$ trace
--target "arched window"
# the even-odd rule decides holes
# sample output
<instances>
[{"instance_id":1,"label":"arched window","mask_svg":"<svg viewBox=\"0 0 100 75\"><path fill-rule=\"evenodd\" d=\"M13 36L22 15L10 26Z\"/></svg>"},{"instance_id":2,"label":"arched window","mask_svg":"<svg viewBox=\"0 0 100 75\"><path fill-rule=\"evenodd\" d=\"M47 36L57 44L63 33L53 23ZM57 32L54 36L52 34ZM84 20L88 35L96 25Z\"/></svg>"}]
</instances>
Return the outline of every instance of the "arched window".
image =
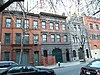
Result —
<instances>
[{"instance_id":1,"label":"arched window","mask_svg":"<svg viewBox=\"0 0 100 75\"><path fill-rule=\"evenodd\" d=\"M73 50L73 57L76 57L76 52L77 51Z\"/></svg>"}]
</instances>

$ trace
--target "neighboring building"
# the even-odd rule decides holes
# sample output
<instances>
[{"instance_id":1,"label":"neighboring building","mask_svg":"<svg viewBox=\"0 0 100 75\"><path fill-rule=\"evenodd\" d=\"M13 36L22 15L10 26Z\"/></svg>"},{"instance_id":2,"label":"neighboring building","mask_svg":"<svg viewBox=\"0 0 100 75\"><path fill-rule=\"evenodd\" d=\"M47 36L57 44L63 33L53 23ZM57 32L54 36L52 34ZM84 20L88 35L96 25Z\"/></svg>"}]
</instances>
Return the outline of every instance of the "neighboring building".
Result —
<instances>
[{"instance_id":1,"label":"neighboring building","mask_svg":"<svg viewBox=\"0 0 100 75\"><path fill-rule=\"evenodd\" d=\"M90 44L90 50L93 51L93 50L100 50L100 19L97 19L97 18L92 18L92 17L85 16L84 18L85 25L88 33L89 43ZM94 55L93 52L91 52L92 53L92 56ZM98 54L98 53L96 53L96 51L94 53L96 54ZM97 51L98 52L98 51ZM99 57L100 57L100 56Z\"/></svg>"},{"instance_id":2,"label":"neighboring building","mask_svg":"<svg viewBox=\"0 0 100 75\"><path fill-rule=\"evenodd\" d=\"M4 11L2 14L2 29L1 44L2 56L2 60L12 60L17 62L17 63L19 62L19 58L21 49L21 40L22 28L21 28L24 24L24 32L23 47L22 64L26 64L43 65L49 65L54 64L58 62L64 62L71 61L71 59L72 59L70 54L71 52L70 47L70 43L68 35L68 29L66 25L66 16L62 16L54 14L46 13L41 12L40 14L36 14L30 13L27 14L25 19L23 18L23 14L22 12L14 11L9 11L11 12Z\"/></svg>"},{"instance_id":3,"label":"neighboring building","mask_svg":"<svg viewBox=\"0 0 100 75\"><path fill-rule=\"evenodd\" d=\"M86 32L85 25L84 27L83 17L79 17L75 14L72 14L74 15L70 18L69 25L69 32L70 36L71 48L72 48L71 51L72 49L73 59L74 61L83 59L84 56L82 55L83 53L84 50L85 58L89 58L90 56L89 49L90 51L89 46L89 44L87 36L88 36ZM81 48L83 44L83 50L82 52Z\"/></svg>"}]
</instances>

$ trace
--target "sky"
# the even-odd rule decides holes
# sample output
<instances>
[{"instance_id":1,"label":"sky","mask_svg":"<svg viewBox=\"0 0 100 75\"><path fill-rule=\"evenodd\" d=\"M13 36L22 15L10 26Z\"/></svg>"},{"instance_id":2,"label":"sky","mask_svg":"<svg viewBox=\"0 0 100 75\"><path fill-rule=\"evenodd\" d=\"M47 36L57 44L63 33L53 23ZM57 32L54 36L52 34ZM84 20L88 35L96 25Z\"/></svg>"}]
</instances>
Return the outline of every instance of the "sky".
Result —
<instances>
[{"instance_id":1,"label":"sky","mask_svg":"<svg viewBox=\"0 0 100 75\"><path fill-rule=\"evenodd\" d=\"M77 7L78 3L77 1L79 0L42 0L41 1L39 0L24 0L24 4L23 2L21 2L22 4L22 8L23 6L24 10L29 12L30 13L34 13L38 14L40 12L54 13L55 14L62 15L64 12L66 16L69 16L73 14L74 13L78 13L78 5ZM12 10L18 10L23 11L19 8L21 7L17 4L19 3L14 2L16 3L11 4L7 9ZM83 6L84 5L84 0L80 0L81 1L83 1L82 4L83 2ZM4 0L7 1L9 0Z\"/></svg>"},{"instance_id":2,"label":"sky","mask_svg":"<svg viewBox=\"0 0 100 75\"><path fill-rule=\"evenodd\" d=\"M30 12L38 13L41 12L41 11L54 13L62 15L62 13L64 13L68 14L71 9L71 12L74 12L76 8L75 9L75 4L77 4L77 0L41 0L42 1L40 2L40 0L25 0L23 1L25 2L21 4L23 5L24 4L24 6L25 11L28 10ZM11 4L8 8L11 10L16 9L14 10L18 9L18 11L20 7L18 7L18 3L15 3ZM53 3L53 7L51 3L51 1ZM9 0L5 0L3 1L7 1ZM42 8L39 7L43 6L42 7ZM42 2L45 1L44 3ZM39 4L41 3L42 3L43 4ZM73 8L70 8L71 7Z\"/></svg>"}]
</instances>

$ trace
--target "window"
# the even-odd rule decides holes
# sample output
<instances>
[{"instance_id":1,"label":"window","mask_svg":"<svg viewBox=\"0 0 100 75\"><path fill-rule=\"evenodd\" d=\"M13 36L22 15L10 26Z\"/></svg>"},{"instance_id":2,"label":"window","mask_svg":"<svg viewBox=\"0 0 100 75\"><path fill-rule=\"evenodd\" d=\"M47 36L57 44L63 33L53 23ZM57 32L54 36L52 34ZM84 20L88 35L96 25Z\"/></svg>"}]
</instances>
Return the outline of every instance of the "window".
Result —
<instances>
[{"instance_id":1,"label":"window","mask_svg":"<svg viewBox=\"0 0 100 75\"><path fill-rule=\"evenodd\" d=\"M29 20L24 20L24 28L29 28Z\"/></svg>"},{"instance_id":2,"label":"window","mask_svg":"<svg viewBox=\"0 0 100 75\"><path fill-rule=\"evenodd\" d=\"M55 41L55 37L53 33L51 36L51 42L54 43Z\"/></svg>"},{"instance_id":3,"label":"window","mask_svg":"<svg viewBox=\"0 0 100 75\"><path fill-rule=\"evenodd\" d=\"M94 34L92 34L92 39L96 39L96 35Z\"/></svg>"},{"instance_id":4,"label":"window","mask_svg":"<svg viewBox=\"0 0 100 75\"><path fill-rule=\"evenodd\" d=\"M75 24L74 26L74 30L77 31L77 28Z\"/></svg>"},{"instance_id":5,"label":"window","mask_svg":"<svg viewBox=\"0 0 100 75\"><path fill-rule=\"evenodd\" d=\"M47 55L47 50L45 50L43 51L44 57L47 57L48 53Z\"/></svg>"},{"instance_id":6,"label":"window","mask_svg":"<svg viewBox=\"0 0 100 75\"><path fill-rule=\"evenodd\" d=\"M29 44L29 34L25 34L24 37L24 42L22 43L26 44Z\"/></svg>"},{"instance_id":7,"label":"window","mask_svg":"<svg viewBox=\"0 0 100 75\"><path fill-rule=\"evenodd\" d=\"M97 25L96 24L96 29L99 30L99 26Z\"/></svg>"},{"instance_id":8,"label":"window","mask_svg":"<svg viewBox=\"0 0 100 75\"><path fill-rule=\"evenodd\" d=\"M45 43L47 42L47 36L48 35L44 34L42 36L42 42Z\"/></svg>"},{"instance_id":9,"label":"window","mask_svg":"<svg viewBox=\"0 0 100 75\"><path fill-rule=\"evenodd\" d=\"M16 44L21 44L21 33L16 33Z\"/></svg>"},{"instance_id":10,"label":"window","mask_svg":"<svg viewBox=\"0 0 100 75\"><path fill-rule=\"evenodd\" d=\"M34 29L38 29L38 22L36 21L34 21L33 24Z\"/></svg>"},{"instance_id":11,"label":"window","mask_svg":"<svg viewBox=\"0 0 100 75\"><path fill-rule=\"evenodd\" d=\"M5 44L10 44L10 33L5 33L5 41L4 39L5 43L4 41Z\"/></svg>"},{"instance_id":12,"label":"window","mask_svg":"<svg viewBox=\"0 0 100 75\"><path fill-rule=\"evenodd\" d=\"M93 29L93 24L90 24L90 29Z\"/></svg>"},{"instance_id":13,"label":"window","mask_svg":"<svg viewBox=\"0 0 100 75\"><path fill-rule=\"evenodd\" d=\"M38 35L34 35L34 44L37 44L38 42L38 38L39 40Z\"/></svg>"},{"instance_id":14,"label":"window","mask_svg":"<svg viewBox=\"0 0 100 75\"><path fill-rule=\"evenodd\" d=\"M97 33L97 38L99 41L99 35Z\"/></svg>"},{"instance_id":15,"label":"window","mask_svg":"<svg viewBox=\"0 0 100 75\"><path fill-rule=\"evenodd\" d=\"M66 27L63 23L62 28L62 30L66 30Z\"/></svg>"},{"instance_id":16,"label":"window","mask_svg":"<svg viewBox=\"0 0 100 75\"><path fill-rule=\"evenodd\" d=\"M66 35L64 35L64 42L68 42L68 36Z\"/></svg>"},{"instance_id":17,"label":"window","mask_svg":"<svg viewBox=\"0 0 100 75\"><path fill-rule=\"evenodd\" d=\"M56 30L59 30L59 24L57 23L54 25L56 26Z\"/></svg>"},{"instance_id":18,"label":"window","mask_svg":"<svg viewBox=\"0 0 100 75\"><path fill-rule=\"evenodd\" d=\"M11 26L11 18L6 18L6 28L10 28Z\"/></svg>"},{"instance_id":19,"label":"window","mask_svg":"<svg viewBox=\"0 0 100 75\"><path fill-rule=\"evenodd\" d=\"M76 52L77 51L73 50L73 57L76 57Z\"/></svg>"},{"instance_id":20,"label":"window","mask_svg":"<svg viewBox=\"0 0 100 75\"><path fill-rule=\"evenodd\" d=\"M54 24L52 23L50 23L50 28L51 30L54 29Z\"/></svg>"},{"instance_id":21,"label":"window","mask_svg":"<svg viewBox=\"0 0 100 75\"><path fill-rule=\"evenodd\" d=\"M80 25L78 25L78 29L80 29Z\"/></svg>"},{"instance_id":22,"label":"window","mask_svg":"<svg viewBox=\"0 0 100 75\"><path fill-rule=\"evenodd\" d=\"M16 27L19 28L20 28L22 24L22 20L20 19L16 19Z\"/></svg>"},{"instance_id":23,"label":"window","mask_svg":"<svg viewBox=\"0 0 100 75\"><path fill-rule=\"evenodd\" d=\"M61 42L60 35L57 35L57 42Z\"/></svg>"},{"instance_id":24,"label":"window","mask_svg":"<svg viewBox=\"0 0 100 75\"><path fill-rule=\"evenodd\" d=\"M4 61L9 61L10 59L10 52L4 52Z\"/></svg>"},{"instance_id":25,"label":"window","mask_svg":"<svg viewBox=\"0 0 100 75\"><path fill-rule=\"evenodd\" d=\"M73 35L73 41L75 44L75 35Z\"/></svg>"},{"instance_id":26,"label":"window","mask_svg":"<svg viewBox=\"0 0 100 75\"><path fill-rule=\"evenodd\" d=\"M42 29L46 29L46 22L44 21L42 21Z\"/></svg>"}]
</instances>

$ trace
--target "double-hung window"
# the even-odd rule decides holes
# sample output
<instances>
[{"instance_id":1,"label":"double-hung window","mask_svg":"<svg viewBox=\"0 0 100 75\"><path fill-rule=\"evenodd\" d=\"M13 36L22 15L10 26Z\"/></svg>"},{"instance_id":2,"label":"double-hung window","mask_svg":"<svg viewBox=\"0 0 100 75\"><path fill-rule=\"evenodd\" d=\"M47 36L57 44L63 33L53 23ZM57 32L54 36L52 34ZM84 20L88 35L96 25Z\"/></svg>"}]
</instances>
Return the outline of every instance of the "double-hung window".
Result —
<instances>
[{"instance_id":1,"label":"double-hung window","mask_svg":"<svg viewBox=\"0 0 100 75\"><path fill-rule=\"evenodd\" d=\"M66 30L66 28L65 24L62 24L62 30Z\"/></svg>"},{"instance_id":2,"label":"double-hung window","mask_svg":"<svg viewBox=\"0 0 100 75\"><path fill-rule=\"evenodd\" d=\"M50 29L53 30L54 29L54 25L51 21L50 23Z\"/></svg>"},{"instance_id":3,"label":"double-hung window","mask_svg":"<svg viewBox=\"0 0 100 75\"><path fill-rule=\"evenodd\" d=\"M21 44L21 33L16 33L16 44Z\"/></svg>"},{"instance_id":4,"label":"double-hung window","mask_svg":"<svg viewBox=\"0 0 100 75\"><path fill-rule=\"evenodd\" d=\"M48 35L44 34L42 36L42 42L45 43L47 42L47 36Z\"/></svg>"},{"instance_id":5,"label":"double-hung window","mask_svg":"<svg viewBox=\"0 0 100 75\"><path fill-rule=\"evenodd\" d=\"M64 35L64 42L68 42L68 36L66 35Z\"/></svg>"},{"instance_id":6,"label":"double-hung window","mask_svg":"<svg viewBox=\"0 0 100 75\"><path fill-rule=\"evenodd\" d=\"M11 18L6 18L6 28L10 28L11 26Z\"/></svg>"},{"instance_id":7,"label":"double-hung window","mask_svg":"<svg viewBox=\"0 0 100 75\"><path fill-rule=\"evenodd\" d=\"M90 29L93 29L93 24L90 24Z\"/></svg>"},{"instance_id":8,"label":"double-hung window","mask_svg":"<svg viewBox=\"0 0 100 75\"><path fill-rule=\"evenodd\" d=\"M24 42L22 43L26 44L29 44L29 34L25 34L24 37Z\"/></svg>"},{"instance_id":9,"label":"double-hung window","mask_svg":"<svg viewBox=\"0 0 100 75\"><path fill-rule=\"evenodd\" d=\"M6 44L10 44L10 35L12 34L8 33L5 33L5 38L4 43Z\"/></svg>"},{"instance_id":10,"label":"double-hung window","mask_svg":"<svg viewBox=\"0 0 100 75\"><path fill-rule=\"evenodd\" d=\"M55 41L55 35L53 34L51 34L51 42L54 43Z\"/></svg>"},{"instance_id":11,"label":"double-hung window","mask_svg":"<svg viewBox=\"0 0 100 75\"><path fill-rule=\"evenodd\" d=\"M44 21L42 21L42 29L46 29L46 22Z\"/></svg>"},{"instance_id":12,"label":"double-hung window","mask_svg":"<svg viewBox=\"0 0 100 75\"><path fill-rule=\"evenodd\" d=\"M59 24L57 22L55 25L56 30L59 30Z\"/></svg>"},{"instance_id":13,"label":"double-hung window","mask_svg":"<svg viewBox=\"0 0 100 75\"><path fill-rule=\"evenodd\" d=\"M34 35L34 44L38 44L38 39L39 39L38 35Z\"/></svg>"},{"instance_id":14,"label":"double-hung window","mask_svg":"<svg viewBox=\"0 0 100 75\"><path fill-rule=\"evenodd\" d=\"M22 20L20 19L16 19L16 26L17 28L21 28L22 22Z\"/></svg>"},{"instance_id":15,"label":"double-hung window","mask_svg":"<svg viewBox=\"0 0 100 75\"><path fill-rule=\"evenodd\" d=\"M57 35L57 42L61 42L60 35Z\"/></svg>"},{"instance_id":16,"label":"double-hung window","mask_svg":"<svg viewBox=\"0 0 100 75\"><path fill-rule=\"evenodd\" d=\"M99 30L99 27L96 23L96 29Z\"/></svg>"},{"instance_id":17,"label":"double-hung window","mask_svg":"<svg viewBox=\"0 0 100 75\"><path fill-rule=\"evenodd\" d=\"M38 29L38 22L36 21L33 22L33 27L34 29Z\"/></svg>"},{"instance_id":18,"label":"double-hung window","mask_svg":"<svg viewBox=\"0 0 100 75\"><path fill-rule=\"evenodd\" d=\"M27 28L25 29L29 28L29 20L27 19L25 20L24 21L24 28Z\"/></svg>"}]
</instances>

